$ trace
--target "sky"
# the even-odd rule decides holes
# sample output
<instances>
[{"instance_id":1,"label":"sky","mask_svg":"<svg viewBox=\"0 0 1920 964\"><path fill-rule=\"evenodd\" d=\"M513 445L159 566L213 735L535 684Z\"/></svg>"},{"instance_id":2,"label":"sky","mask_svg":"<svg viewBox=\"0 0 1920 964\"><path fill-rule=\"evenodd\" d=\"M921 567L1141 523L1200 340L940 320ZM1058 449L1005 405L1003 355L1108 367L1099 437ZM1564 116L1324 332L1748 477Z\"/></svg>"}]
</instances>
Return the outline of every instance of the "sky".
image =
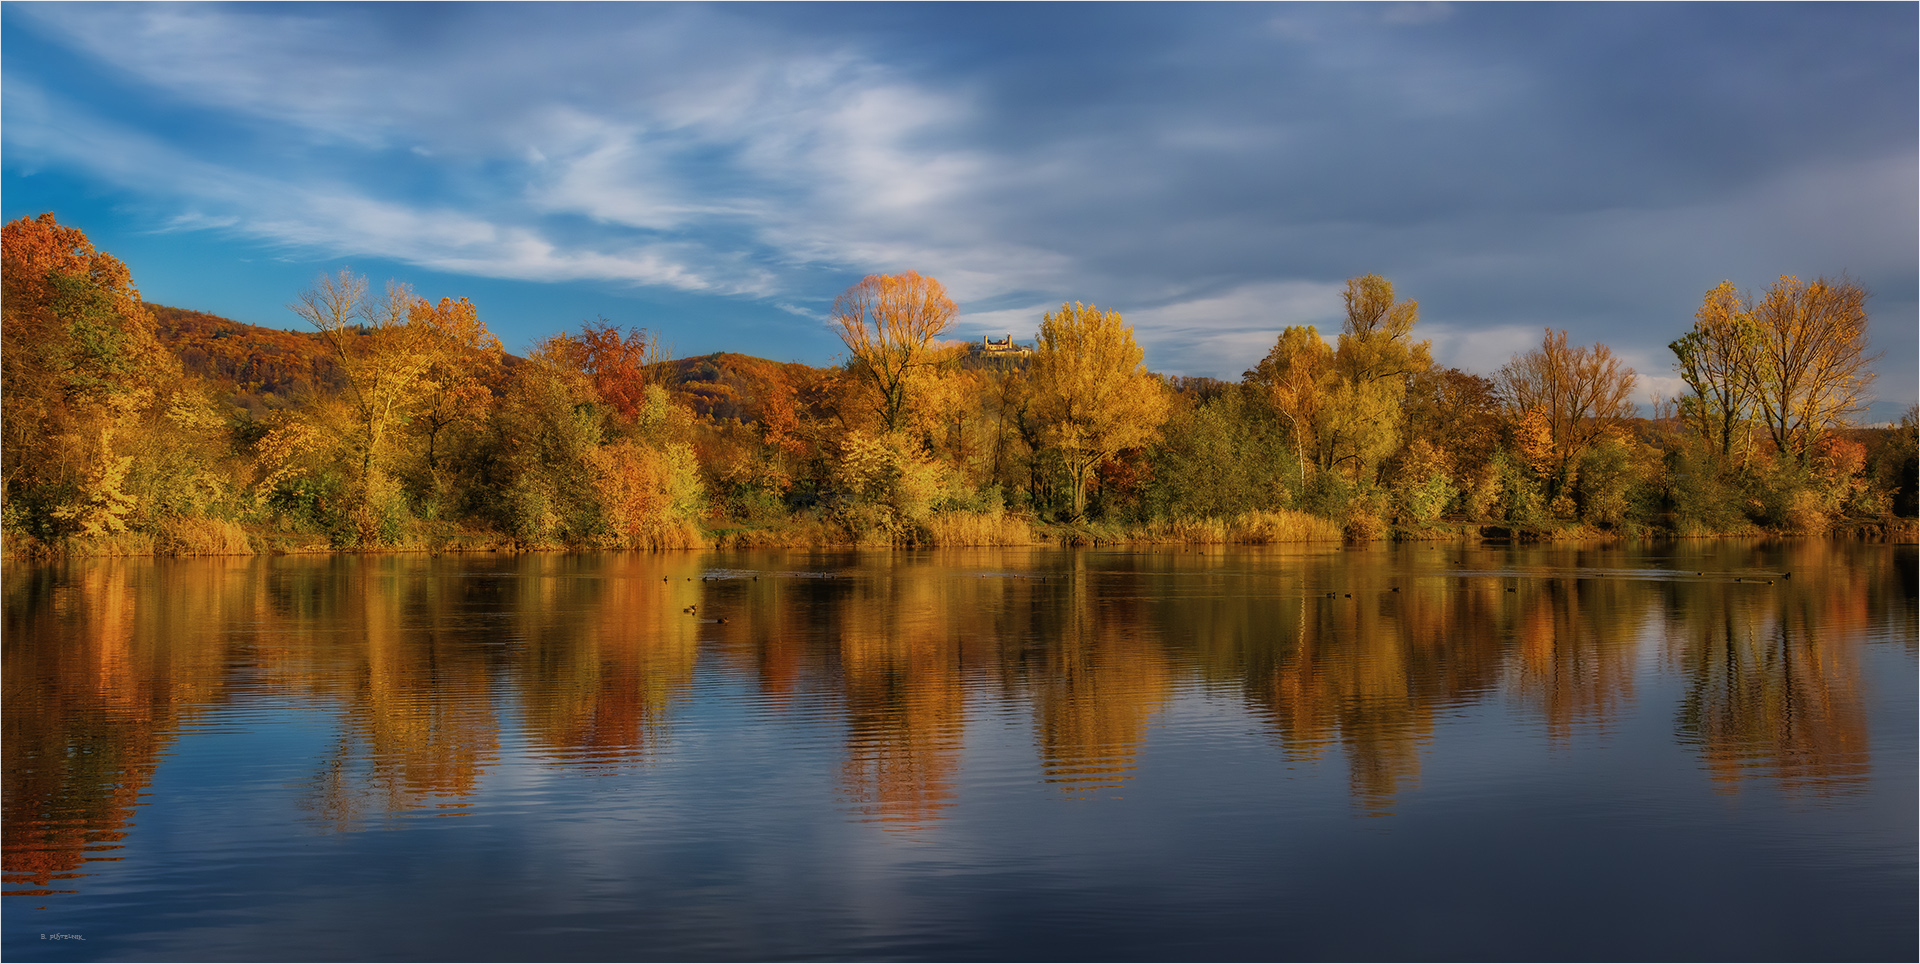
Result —
<instances>
[{"instance_id":1,"label":"sky","mask_svg":"<svg viewBox=\"0 0 1920 964\"><path fill-rule=\"evenodd\" d=\"M1489 375L1552 328L1611 347L1639 372L1641 401L1681 392L1667 344L1688 329L1706 291L1726 279L1758 295L1779 276L1850 276L1868 289L1880 419L1916 400L1920 318L1920 8L1913 4L761 5L218 5L0 4L0 207L6 220L51 211L127 262L146 300L291 329L302 325L286 306L323 272L405 281L426 298L469 296L512 351L595 319L657 332L679 357L724 350L819 365L845 356L827 324L834 298L866 274L914 270L942 281L961 308L952 337L1034 336L1043 313L1071 300L1122 312L1157 372L1238 379L1290 324L1338 332L1344 279L1375 272L1421 306L1417 329L1440 362Z\"/></svg>"}]
</instances>

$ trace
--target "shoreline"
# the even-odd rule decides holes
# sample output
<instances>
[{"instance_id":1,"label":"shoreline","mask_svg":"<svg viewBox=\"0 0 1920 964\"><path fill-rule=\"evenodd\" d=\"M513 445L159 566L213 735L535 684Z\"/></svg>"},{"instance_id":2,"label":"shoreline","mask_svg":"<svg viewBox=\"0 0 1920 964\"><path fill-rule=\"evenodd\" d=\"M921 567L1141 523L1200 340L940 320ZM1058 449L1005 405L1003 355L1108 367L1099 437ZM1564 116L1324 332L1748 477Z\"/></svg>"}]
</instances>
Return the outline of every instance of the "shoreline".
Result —
<instances>
[{"instance_id":1,"label":"shoreline","mask_svg":"<svg viewBox=\"0 0 1920 964\"><path fill-rule=\"evenodd\" d=\"M1471 544L1480 546L1610 544L1728 540L1774 541L1826 539L1920 545L1920 519L1842 520L1821 534L1761 529L1731 532L1679 532L1651 529L1634 532L1605 531L1576 526L1557 529L1498 522L1465 522L1415 529L1395 529L1367 538L1332 537L1290 538L1232 531L1231 522L1208 520L1180 525L1159 523L1135 527L1092 525L1030 524L1032 539L998 538L984 541L831 537L824 527L810 526L801 531L730 528L706 536L699 544L674 546L616 546L585 544L521 544L495 533L461 532L427 544L375 547L338 547L310 541L315 534L246 533L246 547L159 548L151 537L68 540L65 545L50 546L12 535L0 541L0 562L9 565L106 558L227 558L260 556L506 554L606 552L690 552L772 550L915 550L977 548L1096 548L1114 546L1232 546L1309 545L1357 547L1411 543Z\"/></svg>"}]
</instances>

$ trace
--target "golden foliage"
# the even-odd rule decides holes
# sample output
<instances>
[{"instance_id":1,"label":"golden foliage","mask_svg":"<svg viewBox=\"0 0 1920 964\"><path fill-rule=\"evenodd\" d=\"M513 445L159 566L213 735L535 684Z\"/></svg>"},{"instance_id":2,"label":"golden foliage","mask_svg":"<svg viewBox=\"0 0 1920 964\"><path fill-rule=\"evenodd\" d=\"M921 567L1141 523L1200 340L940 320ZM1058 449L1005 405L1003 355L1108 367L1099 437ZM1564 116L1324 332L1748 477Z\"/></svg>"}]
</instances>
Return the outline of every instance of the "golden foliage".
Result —
<instances>
[{"instance_id":1,"label":"golden foliage","mask_svg":"<svg viewBox=\"0 0 1920 964\"><path fill-rule=\"evenodd\" d=\"M1169 404L1163 384L1143 367L1144 354L1119 313L1073 302L1044 317L1031 367L1031 414L1040 427L1041 443L1061 458L1072 480L1072 518L1081 518L1084 513L1086 488L1094 470L1123 450L1153 442L1168 415Z\"/></svg>"},{"instance_id":2,"label":"golden foliage","mask_svg":"<svg viewBox=\"0 0 1920 964\"><path fill-rule=\"evenodd\" d=\"M875 408L886 432L901 429L914 380L925 369L941 360L933 342L951 325L958 309L938 280L909 271L898 275L869 275L838 297L833 308L833 324L850 353L853 374L876 393Z\"/></svg>"},{"instance_id":3,"label":"golden foliage","mask_svg":"<svg viewBox=\"0 0 1920 964\"><path fill-rule=\"evenodd\" d=\"M1869 366L1880 356L1868 354L1866 290L1850 279L1831 280L1823 277L1805 284L1796 277L1783 275L1751 309L1755 342L1751 354L1751 373L1759 414L1777 449L1805 465L1819 442L1865 405L1874 376Z\"/></svg>"},{"instance_id":4,"label":"golden foliage","mask_svg":"<svg viewBox=\"0 0 1920 964\"><path fill-rule=\"evenodd\" d=\"M698 470L691 448L683 443L672 443L660 450L622 440L589 451L587 459L600 500L605 525L613 534L613 545L625 548L691 548L701 543L692 523L702 496Z\"/></svg>"}]
</instances>

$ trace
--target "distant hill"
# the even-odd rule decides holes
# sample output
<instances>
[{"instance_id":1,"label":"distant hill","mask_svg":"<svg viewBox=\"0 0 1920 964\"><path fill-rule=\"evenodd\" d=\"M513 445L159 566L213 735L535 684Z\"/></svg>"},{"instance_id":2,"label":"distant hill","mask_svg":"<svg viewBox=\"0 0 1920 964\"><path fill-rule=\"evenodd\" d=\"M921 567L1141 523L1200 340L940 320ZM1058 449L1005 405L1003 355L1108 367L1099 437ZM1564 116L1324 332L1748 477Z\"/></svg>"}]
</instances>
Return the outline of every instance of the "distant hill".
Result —
<instances>
[{"instance_id":1,"label":"distant hill","mask_svg":"<svg viewBox=\"0 0 1920 964\"><path fill-rule=\"evenodd\" d=\"M160 341L175 352L187 374L204 378L224 402L257 415L291 405L318 389L342 389L339 368L317 333L256 326L197 310L150 304ZM723 352L662 362L663 385L686 401L697 414L716 420L760 421L769 402L790 405L795 392L813 381L821 372L803 364L777 362L736 353ZM509 356L509 366L519 359Z\"/></svg>"},{"instance_id":2,"label":"distant hill","mask_svg":"<svg viewBox=\"0 0 1920 964\"><path fill-rule=\"evenodd\" d=\"M258 416L268 410L285 407L319 387L336 387L340 381L339 369L317 334L257 326L194 310L151 304L159 339L176 353L187 373L205 378L228 403Z\"/></svg>"},{"instance_id":3,"label":"distant hill","mask_svg":"<svg viewBox=\"0 0 1920 964\"><path fill-rule=\"evenodd\" d=\"M757 423L765 417L768 405L783 406L790 412L794 395L816 381L825 371L801 363L781 362L730 352L718 353L662 362L663 385L681 396L697 414L716 421L736 419L744 423Z\"/></svg>"}]
</instances>

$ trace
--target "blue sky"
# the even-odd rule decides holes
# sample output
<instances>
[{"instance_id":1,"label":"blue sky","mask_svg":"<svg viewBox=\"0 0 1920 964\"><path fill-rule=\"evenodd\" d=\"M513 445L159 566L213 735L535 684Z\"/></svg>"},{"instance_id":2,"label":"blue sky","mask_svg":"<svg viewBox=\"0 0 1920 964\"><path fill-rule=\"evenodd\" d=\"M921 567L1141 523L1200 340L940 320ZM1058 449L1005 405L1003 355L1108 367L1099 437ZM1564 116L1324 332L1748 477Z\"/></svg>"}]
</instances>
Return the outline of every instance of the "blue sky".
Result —
<instances>
[{"instance_id":1,"label":"blue sky","mask_svg":"<svg viewBox=\"0 0 1920 964\"><path fill-rule=\"evenodd\" d=\"M6 4L0 11L0 199L6 219L51 210L127 261L148 300L297 328L285 305L320 273L340 268L411 282L426 297L469 296L514 350L595 317L663 332L678 356L728 350L822 365L841 351L823 320L834 297L864 274L914 269L944 281L963 311L954 336L1033 335L1043 311L1071 299L1122 311L1160 372L1238 378L1290 323L1338 330L1343 279L1376 271L1422 305L1419 328L1441 361L1488 374L1551 327L1612 346L1644 376L1642 394L1677 392L1667 343L1687 329L1704 292L1725 278L1758 292L1779 275L1850 274L1869 288L1883 418L1916 399L1920 181L1915 5L719 5L217 5Z\"/></svg>"}]
</instances>

